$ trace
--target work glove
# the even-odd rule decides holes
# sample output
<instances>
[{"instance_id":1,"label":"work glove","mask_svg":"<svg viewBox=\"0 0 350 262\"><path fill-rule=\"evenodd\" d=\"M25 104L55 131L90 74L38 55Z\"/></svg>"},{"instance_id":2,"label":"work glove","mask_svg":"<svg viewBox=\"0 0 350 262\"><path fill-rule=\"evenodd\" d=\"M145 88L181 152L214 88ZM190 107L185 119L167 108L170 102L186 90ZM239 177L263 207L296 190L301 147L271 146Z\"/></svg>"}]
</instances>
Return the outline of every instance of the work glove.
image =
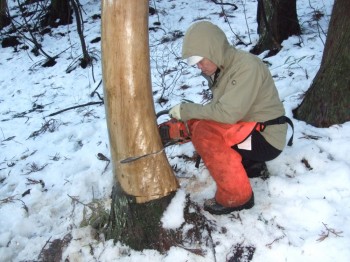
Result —
<instances>
[{"instance_id":1,"label":"work glove","mask_svg":"<svg viewBox=\"0 0 350 262\"><path fill-rule=\"evenodd\" d=\"M177 104L179 105L176 105L169 110L169 115L173 118L178 119L176 120L181 120L181 104Z\"/></svg>"}]
</instances>

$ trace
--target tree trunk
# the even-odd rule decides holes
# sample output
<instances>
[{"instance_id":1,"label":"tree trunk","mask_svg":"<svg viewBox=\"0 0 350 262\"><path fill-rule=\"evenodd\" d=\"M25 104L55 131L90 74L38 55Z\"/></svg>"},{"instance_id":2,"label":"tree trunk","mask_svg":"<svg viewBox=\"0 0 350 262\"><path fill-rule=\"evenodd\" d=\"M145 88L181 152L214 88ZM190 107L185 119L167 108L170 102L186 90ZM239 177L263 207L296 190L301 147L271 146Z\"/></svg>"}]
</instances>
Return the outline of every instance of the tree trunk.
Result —
<instances>
[{"instance_id":1,"label":"tree trunk","mask_svg":"<svg viewBox=\"0 0 350 262\"><path fill-rule=\"evenodd\" d=\"M301 105L294 111L295 117L317 127L328 127L335 124L340 124L350 120L350 65L350 29L349 31L350 17L348 11L350 8L350 1L346 0L336 0L334 4L323 55L320 68L310 88L307 92Z\"/></svg>"},{"instance_id":2,"label":"tree trunk","mask_svg":"<svg viewBox=\"0 0 350 262\"><path fill-rule=\"evenodd\" d=\"M276 54L282 48L281 43L291 35L300 35L300 26L297 18L296 5L296 0L258 0L257 16L258 28L258 32L260 36L259 40L255 47L250 52L254 54L259 54L266 50L270 50L268 56Z\"/></svg>"},{"instance_id":3,"label":"tree trunk","mask_svg":"<svg viewBox=\"0 0 350 262\"><path fill-rule=\"evenodd\" d=\"M92 63L92 59L87 49L86 42L85 44L85 39L83 29L83 22L82 17L80 4L78 0L70 0L70 2L73 8L75 15L77 27L77 30L81 44L83 54L83 58L81 60L81 67L84 68L85 68Z\"/></svg>"},{"instance_id":4,"label":"tree trunk","mask_svg":"<svg viewBox=\"0 0 350 262\"><path fill-rule=\"evenodd\" d=\"M113 192L112 207L107 237L126 243L135 249L154 248L154 240L159 242L160 226L160 218L173 194L178 189L178 183L168 162L162 145L157 126L151 87L150 64L148 37L148 0L122 0L116 1L102 0L102 61L105 104L114 175L117 181Z\"/></svg>"},{"instance_id":5,"label":"tree trunk","mask_svg":"<svg viewBox=\"0 0 350 262\"><path fill-rule=\"evenodd\" d=\"M71 24L72 22L72 11L69 2L69 0L51 0L51 4L49 8L49 11L45 18L42 22L43 27L44 26L48 25L53 27L57 27L60 25L64 25Z\"/></svg>"},{"instance_id":6,"label":"tree trunk","mask_svg":"<svg viewBox=\"0 0 350 262\"><path fill-rule=\"evenodd\" d=\"M8 11L7 0L0 0L0 30L11 23L10 17L8 15Z\"/></svg>"}]
</instances>

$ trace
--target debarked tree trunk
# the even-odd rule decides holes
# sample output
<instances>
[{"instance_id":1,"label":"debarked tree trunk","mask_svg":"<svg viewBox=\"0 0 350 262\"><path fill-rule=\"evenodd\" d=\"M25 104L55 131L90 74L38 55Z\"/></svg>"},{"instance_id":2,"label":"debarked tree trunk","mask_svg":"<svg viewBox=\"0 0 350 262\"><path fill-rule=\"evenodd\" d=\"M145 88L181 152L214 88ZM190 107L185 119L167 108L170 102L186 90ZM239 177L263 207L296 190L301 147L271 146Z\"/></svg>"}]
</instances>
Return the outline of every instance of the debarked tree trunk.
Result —
<instances>
[{"instance_id":1,"label":"debarked tree trunk","mask_svg":"<svg viewBox=\"0 0 350 262\"><path fill-rule=\"evenodd\" d=\"M159 241L160 223L160 217L167 206L173 194L178 189L178 183L168 162L159 135L156 120L151 85L148 28L148 0L122 0L116 1L102 0L102 59L105 105L114 176L116 180L112 196L112 205L109 225L107 231L107 237L125 243L134 249L157 248L153 241Z\"/></svg>"}]
</instances>

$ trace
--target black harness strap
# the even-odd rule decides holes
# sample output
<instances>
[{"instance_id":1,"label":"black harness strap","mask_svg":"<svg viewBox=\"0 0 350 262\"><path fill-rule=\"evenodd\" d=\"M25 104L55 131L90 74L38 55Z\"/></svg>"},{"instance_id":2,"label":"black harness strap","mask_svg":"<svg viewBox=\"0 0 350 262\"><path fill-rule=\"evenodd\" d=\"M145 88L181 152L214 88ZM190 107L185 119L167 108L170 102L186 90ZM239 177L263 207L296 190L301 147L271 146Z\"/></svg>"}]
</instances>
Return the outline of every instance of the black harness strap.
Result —
<instances>
[{"instance_id":1,"label":"black harness strap","mask_svg":"<svg viewBox=\"0 0 350 262\"><path fill-rule=\"evenodd\" d=\"M263 122L259 122L260 126L260 131L263 132L266 127L267 126L272 125L283 124L287 123L291 126L292 130L292 134L291 137L288 142L288 146L292 146L293 142L294 131L294 127L293 123L290 118L289 118L285 116L282 116L277 118Z\"/></svg>"}]
</instances>

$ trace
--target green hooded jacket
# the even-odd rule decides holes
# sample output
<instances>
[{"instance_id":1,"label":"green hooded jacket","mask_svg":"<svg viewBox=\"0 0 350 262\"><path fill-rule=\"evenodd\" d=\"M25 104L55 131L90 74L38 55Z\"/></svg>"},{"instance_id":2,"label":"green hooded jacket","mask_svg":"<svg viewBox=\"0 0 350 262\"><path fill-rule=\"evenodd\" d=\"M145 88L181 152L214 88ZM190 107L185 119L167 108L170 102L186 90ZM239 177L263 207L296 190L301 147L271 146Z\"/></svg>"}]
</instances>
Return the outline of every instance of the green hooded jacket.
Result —
<instances>
[{"instance_id":1,"label":"green hooded jacket","mask_svg":"<svg viewBox=\"0 0 350 262\"><path fill-rule=\"evenodd\" d=\"M220 72L215 82L209 80L209 86L213 94L213 98L209 103L204 105L192 103L185 103L181 104L181 117L184 122L190 119L206 119L224 123L233 124L239 121L250 122L262 122L276 118L284 115L285 111L270 72L263 62L257 57L247 52L241 51L230 45L224 32L218 26L206 21L202 21L194 24L188 29L184 37L182 51L182 58L186 59L192 56L200 56L209 59L218 66ZM264 137L271 145L280 150L284 148L286 141L287 124L269 126L261 133Z\"/></svg>"}]
</instances>

